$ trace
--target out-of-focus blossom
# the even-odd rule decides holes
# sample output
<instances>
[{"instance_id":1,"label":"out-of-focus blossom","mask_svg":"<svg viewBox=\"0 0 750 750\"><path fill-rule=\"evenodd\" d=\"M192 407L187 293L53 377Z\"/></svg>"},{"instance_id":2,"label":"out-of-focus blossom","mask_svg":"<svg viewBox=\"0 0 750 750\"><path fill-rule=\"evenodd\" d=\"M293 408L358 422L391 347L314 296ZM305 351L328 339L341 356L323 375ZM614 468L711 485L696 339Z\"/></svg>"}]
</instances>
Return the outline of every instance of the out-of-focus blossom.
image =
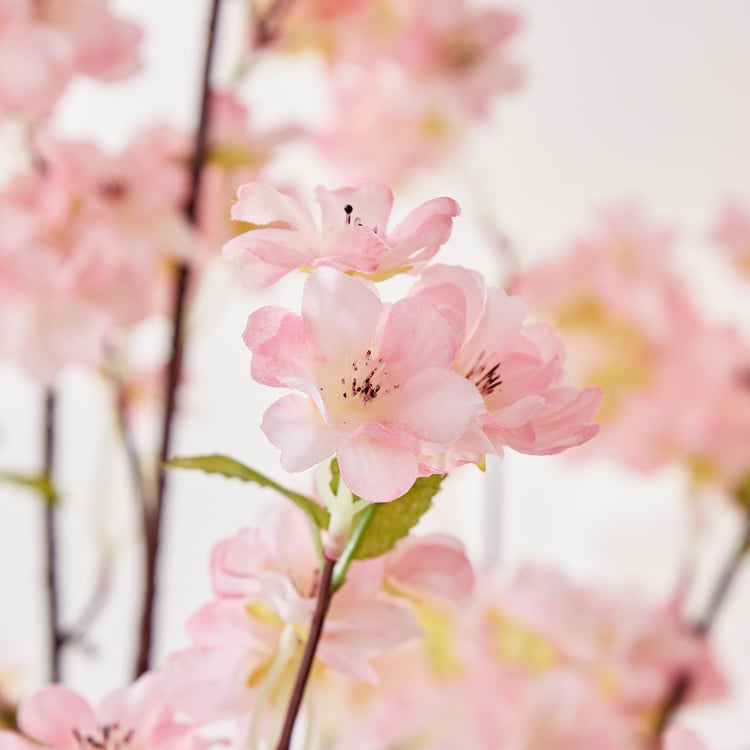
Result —
<instances>
[{"instance_id":1,"label":"out-of-focus blossom","mask_svg":"<svg viewBox=\"0 0 750 750\"><path fill-rule=\"evenodd\" d=\"M717 218L711 234L713 241L721 247L727 257L734 266L746 276L750 276L750 214L740 203L728 203Z\"/></svg>"},{"instance_id":2,"label":"out-of-focus blossom","mask_svg":"<svg viewBox=\"0 0 750 750\"><path fill-rule=\"evenodd\" d=\"M0 117L11 114L34 120L49 113L73 75L78 73L109 81L121 79L134 73L139 67L137 50L142 34L137 25L114 16L105 0L7 0L0 9Z\"/></svg>"},{"instance_id":3,"label":"out-of-focus blossom","mask_svg":"<svg viewBox=\"0 0 750 750\"><path fill-rule=\"evenodd\" d=\"M376 279L419 268L429 261L450 236L453 218L460 212L456 202L446 197L431 199L410 212L400 224L389 231L388 224L393 202L392 192L384 183L370 182L356 188L344 188L334 191L317 188L316 196L321 209L322 228L318 229L311 215L299 201L262 182L256 182L240 187L237 203L232 207L232 218L258 227L230 241L224 248L224 255L237 264L243 279L249 286L266 286L293 270L328 266Z\"/></svg>"},{"instance_id":4,"label":"out-of-focus blossom","mask_svg":"<svg viewBox=\"0 0 750 750\"><path fill-rule=\"evenodd\" d=\"M309 527L302 514L285 505L267 515L261 528L248 528L215 546L211 564L212 580L216 599L197 612L188 624L194 646L171 657L166 668L175 700L186 713L203 721L257 710L261 701L275 702L291 685L312 617L319 586L318 560ZM379 678L370 663L372 659L419 635L420 630L411 612L411 602L466 600L473 585L473 575L461 545L441 536L410 540L387 557L353 563L343 586L333 597L317 652L313 677L326 668L370 683ZM428 573L427 568L431 558L450 562Z\"/></svg>"},{"instance_id":5,"label":"out-of-focus blossom","mask_svg":"<svg viewBox=\"0 0 750 750\"><path fill-rule=\"evenodd\" d=\"M692 701L720 695L723 685L703 642L682 631L673 608L648 605L632 596L591 590L574 585L552 570L526 569L503 586L484 578L479 594L469 606L422 604L420 616L426 639L406 644L376 662L382 682L375 686L356 685L333 674L316 686L315 707L321 716L335 704L335 716L322 727L323 748L370 750L400 746L437 750L460 747L486 750L505 748L532 750L643 750L651 744L652 721L681 670L690 670L696 679Z\"/></svg>"},{"instance_id":6,"label":"out-of-focus blossom","mask_svg":"<svg viewBox=\"0 0 750 750\"><path fill-rule=\"evenodd\" d=\"M564 371L564 347L557 333L548 326L523 324L527 308L521 298L509 296L501 288L487 288L480 273L461 267L438 265L426 269L412 294L435 305L459 333L462 342L451 367L474 385L483 398L484 406L472 426L454 448L454 460L480 462L486 453L502 454L504 445L526 453L553 454L591 439L599 430L592 423L601 399L601 391L594 387L582 389L568 384Z\"/></svg>"},{"instance_id":7,"label":"out-of-focus blossom","mask_svg":"<svg viewBox=\"0 0 750 750\"><path fill-rule=\"evenodd\" d=\"M18 726L23 735L0 731L0 750L31 750L42 748L53 750L92 750L96 748L115 748L126 747L131 750L200 750L210 744L196 736L194 726L176 722L174 708L164 699L164 687L161 676L152 673L143 676L129 687L110 694L98 708L94 708L76 692L62 685L49 685L23 700L18 710Z\"/></svg>"},{"instance_id":8,"label":"out-of-focus blossom","mask_svg":"<svg viewBox=\"0 0 750 750\"><path fill-rule=\"evenodd\" d=\"M169 265L192 254L195 242L182 214L185 192L185 172L174 151L174 137L164 129L153 129L138 137L120 156L107 156L91 144L48 140L39 143L36 164L16 176L0 194L0 215L4 229L0 239L0 317L4 323L0 355L20 361L29 372L42 381L50 381L64 365L74 363L98 366L115 336L125 328L162 309L167 292L166 281Z\"/></svg>"},{"instance_id":9,"label":"out-of-focus blossom","mask_svg":"<svg viewBox=\"0 0 750 750\"><path fill-rule=\"evenodd\" d=\"M237 224L230 221L230 208L239 187L258 178L263 169L270 161L279 146L299 136L299 130L291 127L278 128L268 131L262 131L254 126L248 109L235 95L228 91L214 93L210 100L208 147L202 176L199 209L199 223L202 235L211 252L215 252L222 244L241 230Z\"/></svg>"},{"instance_id":10,"label":"out-of-focus blossom","mask_svg":"<svg viewBox=\"0 0 750 750\"><path fill-rule=\"evenodd\" d=\"M514 89L520 81L519 69L509 55L509 44L520 26L517 14L497 8L477 8L464 0L447 0L436 4L426 0L386 0L382 2L295 2L276 25L275 46L289 52L312 51L318 53L327 65L333 106L328 123L318 133L317 144L325 158L336 165L348 181L376 177L396 184L416 169L435 166L455 152L466 131L489 115L493 100L501 93Z\"/></svg>"},{"instance_id":11,"label":"out-of-focus blossom","mask_svg":"<svg viewBox=\"0 0 750 750\"><path fill-rule=\"evenodd\" d=\"M284 396L266 411L261 426L270 441L280 449L282 466L289 471L302 471L336 454L344 483L353 493L370 502L390 501L403 495L420 475L435 473L419 462L426 443L435 451L445 450L467 430L481 405L481 398L471 382L449 369L460 342L456 331L431 303L415 297L402 299L389 306L382 303L373 285L330 268L315 269L304 285L301 316L279 307L267 306L250 315L243 339L253 354L252 373L254 380L270 386L292 388L303 393Z\"/></svg>"},{"instance_id":12,"label":"out-of-focus blossom","mask_svg":"<svg viewBox=\"0 0 750 750\"><path fill-rule=\"evenodd\" d=\"M569 368L578 382L600 385L605 395L599 419L602 429L599 438L591 444L593 450L602 451L639 470L650 470L674 461L685 466L695 482L717 484L733 492L750 468L750 456L746 447L750 438L750 391L747 374L750 370L750 344L737 332L709 322L697 312L685 286L672 269L671 232L649 226L634 210L620 210L605 215L600 229L555 260L525 271L516 282L514 290L529 302L531 309L553 324L566 338Z\"/></svg>"}]
</instances>

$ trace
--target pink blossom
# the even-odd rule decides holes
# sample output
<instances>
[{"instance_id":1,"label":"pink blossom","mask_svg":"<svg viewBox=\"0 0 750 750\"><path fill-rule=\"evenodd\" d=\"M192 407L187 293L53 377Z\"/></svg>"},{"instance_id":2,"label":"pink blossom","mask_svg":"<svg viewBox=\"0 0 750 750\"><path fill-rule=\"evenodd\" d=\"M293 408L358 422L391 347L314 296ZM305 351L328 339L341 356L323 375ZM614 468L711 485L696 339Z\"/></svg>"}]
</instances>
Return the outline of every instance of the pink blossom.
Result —
<instances>
[{"instance_id":1,"label":"pink blossom","mask_svg":"<svg viewBox=\"0 0 750 750\"><path fill-rule=\"evenodd\" d=\"M133 73L139 66L137 51L142 32L136 25L116 17L102 0L44 0L38 3L31 0L5 3L0 12L0 115L13 114L35 119L48 114L74 74L81 73L105 80L121 79Z\"/></svg>"},{"instance_id":2,"label":"pink blossom","mask_svg":"<svg viewBox=\"0 0 750 750\"><path fill-rule=\"evenodd\" d=\"M696 688L688 700L700 700L721 695L724 686L709 655L707 645L681 629L673 607L648 604L625 592L595 590L574 584L553 570L526 567L510 581L500 584L489 575L481 576L477 596L459 605L434 600L423 601L415 608L426 638L405 644L375 662L382 679L380 685L358 686L343 678L320 683L315 709L321 714L336 705L335 716L323 730L336 738L335 750L375 750L402 745L426 750L519 748L534 750L641 750L650 740L647 728L678 674L685 669L693 670Z\"/></svg>"},{"instance_id":3,"label":"pink blossom","mask_svg":"<svg viewBox=\"0 0 750 750\"><path fill-rule=\"evenodd\" d=\"M740 271L746 275L750 275L750 213L739 203L735 202L726 204L716 220L711 235L712 240L723 250L726 256L735 266Z\"/></svg>"},{"instance_id":4,"label":"pink blossom","mask_svg":"<svg viewBox=\"0 0 750 750\"><path fill-rule=\"evenodd\" d=\"M664 737L663 750L709 750L707 746L698 735L682 727L677 727L667 731Z\"/></svg>"},{"instance_id":5,"label":"pink blossom","mask_svg":"<svg viewBox=\"0 0 750 750\"><path fill-rule=\"evenodd\" d=\"M590 450L601 451L640 471L648 471L674 462L682 465L696 484L713 484L733 492L747 473L748 418L750 397L746 374L750 369L750 344L737 331L710 323L699 314L684 285L672 268L673 250L670 231L650 225L633 209L623 209L604 215L601 227L558 259L522 273L515 287L536 311L566 335L569 366L577 380L602 386L605 396L598 420L603 428Z\"/></svg>"},{"instance_id":6,"label":"pink blossom","mask_svg":"<svg viewBox=\"0 0 750 750\"><path fill-rule=\"evenodd\" d=\"M8 229L0 238L0 287L6 292L0 300L0 316L4 322L4 336L0 346L0 354L17 359L38 379L49 382L65 364L100 365L106 350L127 327L161 310L166 300L168 264L191 253L195 243L182 214L186 176L173 151L173 138L164 129L155 129L140 135L121 156L107 156L91 144L46 140L38 144L38 162L26 172L17 175L0 194L0 216Z\"/></svg>"},{"instance_id":7,"label":"pink blossom","mask_svg":"<svg viewBox=\"0 0 750 750\"><path fill-rule=\"evenodd\" d=\"M254 380L270 386L293 388L303 393L284 396L266 411L261 427L271 442L280 449L282 466L289 471L302 471L336 454L344 483L353 493L371 502L390 501L404 494L420 474L431 472L418 461L425 443L446 448L465 432L482 402L472 384L449 369L458 346L457 334L433 305L418 298L403 299L390 306L383 305L372 285L327 267L314 271L304 285L301 316L279 307L264 307L250 315L243 339L253 354L252 373Z\"/></svg>"},{"instance_id":8,"label":"pink blossom","mask_svg":"<svg viewBox=\"0 0 750 750\"><path fill-rule=\"evenodd\" d=\"M111 694L95 709L76 692L62 685L49 685L23 700L18 710L18 726L33 743L12 732L0 732L0 750L31 750L42 747L51 750L73 750L120 747L126 745L131 750L199 750L206 746L206 742L198 738L193 727L175 722L173 709L164 699L164 688L161 676L151 673L143 676L129 687Z\"/></svg>"},{"instance_id":9,"label":"pink blossom","mask_svg":"<svg viewBox=\"0 0 750 750\"><path fill-rule=\"evenodd\" d=\"M242 186L238 192L238 200L232 209L232 218L260 226L232 240L224 248L224 256L236 263L245 282L251 286L267 286L293 270L328 266L374 278L381 278L422 267L432 257L450 236L453 218L459 213L458 205L450 198L436 198L417 207L391 232L387 228L394 196L385 184L377 182L366 183L357 188L343 188L332 192L320 187L315 192L321 209L322 227L318 230L309 212L300 202L265 183L256 182Z\"/></svg>"},{"instance_id":10,"label":"pink blossom","mask_svg":"<svg viewBox=\"0 0 750 750\"><path fill-rule=\"evenodd\" d=\"M521 298L508 296L501 288L486 288L482 275L464 268L438 265L425 270L412 294L435 305L459 333L463 342L453 361L452 369L474 384L483 399L484 408L455 449L455 461L480 461L485 453L502 453L504 445L526 453L545 454L556 453L589 440L597 433L598 427L591 424L599 405L601 393L598 388L580 389L567 383L563 368L564 348L559 336L548 326L523 324L526 308Z\"/></svg>"},{"instance_id":11,"label":"pink blossom","mask_svg":"<svg viewBox=\"0 0 750 750\"><path fill-rule=\"evenodd\" d=\"M257 702L288 685L309 629L319 584L318 560L308 524L301 513L285 505L267 514L261 527L245 529L215 546L210 567L216 599L197 612L188 624L194 646L171 657L167 669L175 699L186 712L203 720L248 712ZM420 632L407 604L436 597L441 601L465 600L473 584L472 571L460 544L442 537L429 537L424 540L410 540L386 558L354 562L343 586L333 597L316 656L318 665L369 683L378 679L370 661L415 636ZM438 559L438 570L427 572L428 560ZM393 590L401 592L401 597L394 596Z\"/></svg>"}]
</instances>

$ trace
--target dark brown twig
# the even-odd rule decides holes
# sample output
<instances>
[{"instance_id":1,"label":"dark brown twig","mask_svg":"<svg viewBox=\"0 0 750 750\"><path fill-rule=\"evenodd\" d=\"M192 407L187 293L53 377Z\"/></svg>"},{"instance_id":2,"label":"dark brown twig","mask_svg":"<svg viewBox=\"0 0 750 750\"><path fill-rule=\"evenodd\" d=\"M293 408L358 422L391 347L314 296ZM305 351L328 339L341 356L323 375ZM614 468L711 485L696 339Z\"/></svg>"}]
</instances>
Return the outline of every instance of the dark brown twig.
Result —
<instances>
[{"instance_id":1,"label":"dark brown twig","mask_svg":"<svg viewBox=\"0 0 750 750\"><path fill-rule=\"evenodd\" d=\"M750 545L750 518L747 519L742 538L723 568L711 592L704 613L694 622L688 626L688 630L695 638L704 638L708 636L724 603L739 570ZM682 705L690 692L695 676L691 671L683 671L675 678L660 710L654 727L656 738L660 735L669 723L673 715Z\"/></svg>"},{"instance_id":2,"label":"dark brown twig","mask_svg":"<svg viewBox=\"0 0 750 750\"><path fill-rule=\"evenodd\" d=\"M171 351L168 367L156 493L154 505L144 506L142 519L146 553L144 596L140 628L139 645L135 669L136 675L140 675L150 667L154 640L154 612L157 595L157 573L161 532L163 523L166 495L166 470L164 464L170 453L177 391L181 377L184 353L184 336L187 296L190 278L190 266L183 262L176 267L172 310L172 328ZM207 33L207 43L204 60L199 118L191 167L190 188L184 214L191 226L196 226L208 132L210 103L210 83L221 0L212 0Z\"/></svg>"},{"instance_id":3,"label":"dark brown twig","mask_svg":"<svg viewBox=\"0 0 750 750\"><path fill-rule=\"evenodd\" d=\"M302 702L317 648L322 632L325 619L332 597L331 582L336 562L326 559L322 571L316 606L302 659L288 707L280 739L277 746L277 750L289 750L295 724Z\"/></svg>"},{"instance_id":4,"label":"dark brown twig","mask_svg":"<svg viewBox=\"0 0 750 750\"><path fill-rule=\"evenodd\" d=\"M65 642L60 630L59 611L59 590L57 564L57 510L49 498L44 496L44 541L46 593L47 603L49 677L51 682L60 682L62 674L62 649ZM49 388L45 393L44 409L43 473L47 483L51 484L54 467L55 438L56 397L53 389Z\"/></svg>"}]
</instances>

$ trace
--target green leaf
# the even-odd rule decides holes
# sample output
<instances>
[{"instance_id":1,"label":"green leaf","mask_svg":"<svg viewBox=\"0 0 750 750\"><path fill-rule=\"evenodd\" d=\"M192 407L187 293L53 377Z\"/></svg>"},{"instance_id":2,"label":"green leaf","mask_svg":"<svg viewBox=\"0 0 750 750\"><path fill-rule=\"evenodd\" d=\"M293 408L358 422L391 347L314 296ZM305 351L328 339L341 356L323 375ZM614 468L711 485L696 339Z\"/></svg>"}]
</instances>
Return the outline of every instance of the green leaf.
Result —
<instances>
[{"instance_id":1,"label":"green leaf","mask_svg":"<svg viewBox=\"0 0 750 750\"><path fill-rule=\"evenodd\" d=\"M166 466L175 468L198 469L210 474L219 474L227 477L239 479L246 482L252 482L273 489L293 502L309 517L318 528L328 528L328 512L308 497L284 487L273 480L243 464L227 456L215 454L203 456L174 458L166 462Z\"/></svg>"},{"instance_id":2,"label":"green leaf","mask_svg":"<svg viewBox=\"0 0 750 750\"><path fill-rule=\"evenodd\" d=\"M57 504L58 496L57 492L49 477L45 475L29 475L20 473L0 471L0 482L12 484L32 490L40 493L47 503L51 505Z\"/></svg>"},{"instance_id":3,"label":"green leaf","mask_svg":"<svg viewBox=\"0 0 750 750\"><path fill-rule=\"evenodd\" d=\"M444 475L437 474L427 477L420 477L406 494L391 502L374 504L371 516L354 555L357 560L380 556L391 550L400 539L406 536L432 504L432 500L440 488Z\"/></svg>"}]
</instances>

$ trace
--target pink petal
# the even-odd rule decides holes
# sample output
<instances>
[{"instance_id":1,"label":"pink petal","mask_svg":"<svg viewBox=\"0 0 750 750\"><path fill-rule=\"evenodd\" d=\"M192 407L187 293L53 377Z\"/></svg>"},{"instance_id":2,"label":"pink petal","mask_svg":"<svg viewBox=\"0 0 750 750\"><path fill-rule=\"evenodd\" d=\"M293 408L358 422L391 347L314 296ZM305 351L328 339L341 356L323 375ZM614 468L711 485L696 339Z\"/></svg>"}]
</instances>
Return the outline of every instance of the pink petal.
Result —
<instances>
[{"instance_id":1,"label":"pink petal","mask_svg":"<svg viewBox=\"0 0 750 750\"><path fill-rule=\"evenodd\" d=\"M18 723L21 730L30 737L54 748L78 748L72 731L77 730L83 735L95 733L98 721L90 704L74 691L61 685L50 685L31 695L22 702L18 714Z\"/></svg>"},{"instance_id":2,"label":"pink petal","mask_svg":"<svg viewBox=\"0 0 750 750\"><path fill-rule=\"evenodd\" d=\"M465 432L483 405L482 399L474 385L456 373L439 368L429 368L419 373L399 389L388 395L390 413L422 440L440 444L450 443Z\"/></svg>"},{"instance_id":3,"label":"pink petal","mask_svg":"<svg viewBox=\"0 0 750 750\"><path fill-rule=\"evenodd\" d=\"M413 594L436 596L456 603L465 603L472 594L475 579L473 568L461 543L452 537L436 534L425 537L407 537L399 543L388 559L388 576L399 587Z\"/></svg>"},{"instance_id":4,"label":"pink petal","mask_svg":"<svg viewBox=\"0 0 750 750\"><path fill-rule=\"evenodd\" d=\"M261 428L272 444L281 450L281 464L284 469L291 472L301 471L309 468L332 456L339 441L339 436L335 430L326 425L319 411L308 398L295 394L290 394L275 402L264 413Z\"/></svg>"},{"instance_id":5,"label":"pink petal","mask_svg":"<svg viewBox=\"0 0 750 750\"><path fill-rule=\"evenodd\" d=\"M242 339L253 354L251 374L257 382L270 386L305 389L309 379L305 364L314 357L314 347L310 333L300 317L288 310L274 306L266 306L249 315Z\"/></svg>"},{"instance_id":6,"label":"pink petal","mask_svg":"<svg viewBox=\"0 0 750 750\"><path fill-rule=\"evenodd\" d=\"M242 185L237 191L237 199L231 210L231 218L236 221L241 221L258 225L277 224L285 225L285 228L301 230L312 240L316 235L315 225L309 212L300 201L281 192L267 183L258 181Z\"/></svg>"},{"instance_id":7,"label":"pink petal","mask_svg":"<svg viewBox=\"0 0 750 750\"><path fill-rule=\"evenodd\" d=\"M344 226L329 233L324 239L319 248L319 256L322 263L345 270L355 270L363 272L375 272L379 265L379 257L388 249L383 241L367 227L355 226Z\"/></svg>"},{"instance_id":8,"label":"pink petal","mask_svg":"<svg viewBox=\"0 0 750 750\"><path fill-rule=\"evenodd\" d=\"M430 259L449 238L452 230L453 218L461 213L457 202L445 196L427 201L409 213L389 236L389 243L394 247L394 256L404 262L410 259L414 262L424 262ZM418 250L423 251L415 256Z\"/></svg>"},{"instance_id":9,"label":"pink petal","mask_svg":"<svg viewBox=\"0 0 750 750\"><path fill-rule=\"evenodd\" d=\"M415 373L431 367L450 367L459 344L457 332L437 309L424 300L412 297L399 300L389 309L382 334L382 344L377 354L385 360L391 381L402 384Z\"/></svg>"},{"instance_id":10,"label":"pink petal","mask_svg":"<svg viewBox=\"0 0 750 750\"><path fill-rule=\"evenodd\" d=\"M314 271L305 283L302 304L302 316L310 330L321 357L333 361L338 368L343 364L342 357L353 358L364 356L365 351L372 343L382 310L382 303L372 285L330 268L321 268Z\"/></svg>"},{"instance_id":11,"label":"pink petal","mask_svg":"<svg viewBox=\"0 0 750 750\"><path fill-rule=\"evenodd\" d=\"M124 730L135 729L141 743L162 725L170 725L173 712L164 700L165 687L162 674L151 672L141 676L132 684L111 694L102 702L98 715L99 724L107 724L118 723Z\"/></svg>"},{"instance_id":12,"label":"pink petal","mask_svg":"<svg viewBox=\"0 0 750 750\"><path fill-rule=\"evenodd\" d=\"M254 230L233 238L223 246L222 253L226 259L236 264L241 277L246 285L253 288L269 286L293 270L307 264L311 256L293 246L268 242L254 235L265 230ZM284 231L288 235L293 233Z\"/></svg>"},{"instance_id":13,"label":"pink petal","mask_svg":"<svg viewBox=\"0 0 750 750\"><path fill-rule=\"evenodd\" d=\"M386 502L396 499L410 489L418 475L418 468L412 445L408 445L406 437L375 423L369 423L357 433L344 441L338 451L338 458L343 481L353 493L370 502Z\"/></svg>"}]
</instances>

